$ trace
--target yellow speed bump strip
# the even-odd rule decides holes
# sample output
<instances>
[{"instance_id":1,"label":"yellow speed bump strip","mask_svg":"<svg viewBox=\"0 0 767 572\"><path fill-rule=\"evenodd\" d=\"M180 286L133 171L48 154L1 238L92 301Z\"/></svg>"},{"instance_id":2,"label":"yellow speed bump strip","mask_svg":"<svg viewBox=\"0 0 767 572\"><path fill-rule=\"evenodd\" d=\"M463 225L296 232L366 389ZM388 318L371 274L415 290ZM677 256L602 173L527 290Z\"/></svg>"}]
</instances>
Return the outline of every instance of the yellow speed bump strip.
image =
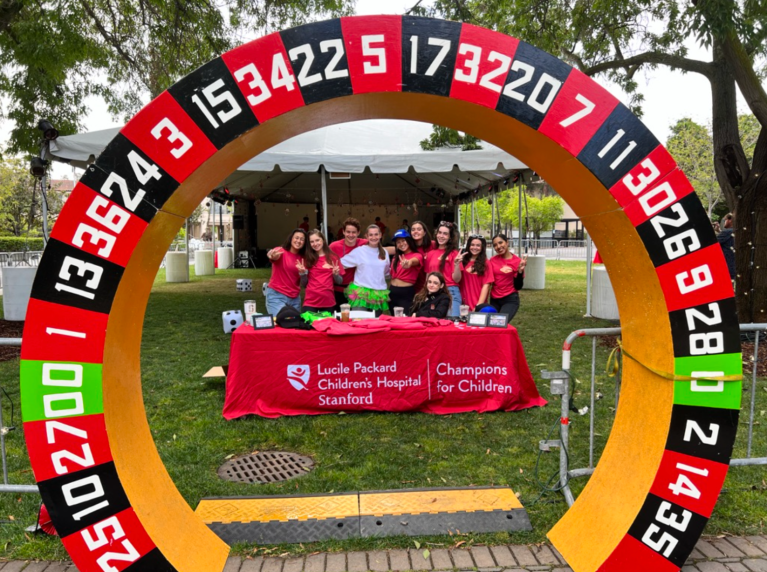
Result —
<instances>
[{"instance_id":1,"label":"yellow speed bump strip","mask_svg":"<svg viewBox=\"0 0 767 572\"><path fill-rule=\"evenodd\" d=\"M195 512L217 535L227 542L285 543L403 534L411 536L463 532L493 532L531 529L527 513L511 489L504 487L472 488L461 489L429 489L398 491L383 491L329 495L282 496L202 499Z\"/></svg>"}]
</instances>

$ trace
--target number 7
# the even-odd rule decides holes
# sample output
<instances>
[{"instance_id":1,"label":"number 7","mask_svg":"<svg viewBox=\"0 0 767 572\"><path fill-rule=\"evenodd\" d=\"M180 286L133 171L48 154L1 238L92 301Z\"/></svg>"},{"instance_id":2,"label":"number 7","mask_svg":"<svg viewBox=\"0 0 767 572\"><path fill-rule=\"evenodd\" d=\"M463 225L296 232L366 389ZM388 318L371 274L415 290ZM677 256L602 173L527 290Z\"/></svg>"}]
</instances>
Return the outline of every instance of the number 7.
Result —
<instances>
[{"instance_id":1,"label":"number 7","mask_svg":"<svg viewBox=\"0 0 767 572\"><path fill-rule=\"evenodd\" d=\"M578 93L574 98L584 106L584 108L560 122L560 125L564 127L568 127L591 113L595 108L595 104L582 95Z\"/></svg>"}]
</instances>

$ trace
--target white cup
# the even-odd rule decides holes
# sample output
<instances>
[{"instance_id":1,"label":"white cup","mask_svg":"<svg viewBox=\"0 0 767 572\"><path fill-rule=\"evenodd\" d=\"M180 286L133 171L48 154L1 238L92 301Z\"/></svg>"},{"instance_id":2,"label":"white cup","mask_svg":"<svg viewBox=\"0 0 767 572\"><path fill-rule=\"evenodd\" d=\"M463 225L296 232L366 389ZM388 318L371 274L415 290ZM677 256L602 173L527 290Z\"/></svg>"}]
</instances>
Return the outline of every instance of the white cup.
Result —
<instances>
[{"instance_id":1,"label":"white cup","mask_svg":"<svg viewBox=\"0 0 767 572\"><path fill-rule=\"evenodd\" d=\"M397 317L403 317L404 315L404 308L402 307L395 307L393 308L394 316Z\"/></svg>"}]
</instances>

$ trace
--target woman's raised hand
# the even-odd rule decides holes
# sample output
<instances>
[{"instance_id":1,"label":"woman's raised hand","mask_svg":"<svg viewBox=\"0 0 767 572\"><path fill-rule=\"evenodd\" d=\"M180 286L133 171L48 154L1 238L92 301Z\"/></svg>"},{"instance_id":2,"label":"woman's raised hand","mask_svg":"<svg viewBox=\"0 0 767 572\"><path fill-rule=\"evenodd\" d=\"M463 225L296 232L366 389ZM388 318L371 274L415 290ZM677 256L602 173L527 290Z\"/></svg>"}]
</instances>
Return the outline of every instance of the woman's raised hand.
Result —
<instances>
[{"instance_id":1,"label":"woman's raised hand","mask_svg":"<svg viewBox=\"0 0 767 572\"><path fill-rule=\"evenodd\" d=\"M406 269L410 267L412 263L411 263L410 259L406 259L404 255L400 255L399 257L399 261L401 266Z\"/></svg>"},{"instance_id":2,"label":"woman's raised hand","mask_svg":"<svg viewBox=\"0 0 767 572\"><path fill-rule=\"evenodd\" d=\"M340 273L340 267L338 263L334 263L332 266L333 274L335 275L339 275Z\"/></svg>"},{"instance_id":3,"label":"woman's raised hand","mask_svg":"<svg viewBox=\"0 0 767 572\"><path fill-rule=\"evenodd\" d=\"M522 259L518 268L518 273L523 273L526 266L528 256L526 253L522 258Z\"/></svg>"},{"instance_id":4,"label":"woman's raised hand","mask_svg":"<svg viewBox=\"0 0 767 572\"><path fill-rule=\"evenodd\" d=\"M296 263L296 267L301 274L305 274L307 271L305 267L303 259L299 259Z\"/></svg>"}]
</instances>

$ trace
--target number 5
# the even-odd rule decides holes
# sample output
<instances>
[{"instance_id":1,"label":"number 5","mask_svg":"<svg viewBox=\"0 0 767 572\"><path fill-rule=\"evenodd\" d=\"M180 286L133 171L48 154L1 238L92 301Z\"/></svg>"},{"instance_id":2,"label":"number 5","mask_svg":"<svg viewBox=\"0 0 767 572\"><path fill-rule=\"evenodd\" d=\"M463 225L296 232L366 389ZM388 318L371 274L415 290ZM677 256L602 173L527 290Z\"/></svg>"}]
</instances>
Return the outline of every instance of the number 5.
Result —
<instances>
[{"instance_id":1,"label":"number 5","mask_svg":"<svg viewBox=\"0 0 767 572\"><path fill-rule=\"evenodd\" d=\"M192 146L192 143L187 136L183 133L166 117L161 120L151 131L151 133L156 139L160 139L164 130L167 129L169 133L167 140L172 143L176 141L181 141L181 146L171 149L171 154L177 159L184 155Z\"/></svg>"},{"instance_id":2,"label":"number 5","mask_svg":"<svg viewBox=\"0 0 767 572\"><path fill-rule=\"evenodd\" d=\"M376 43L383 43L385 40L383 33L376 35L372 35L362 36L362 51L363 55L377 58L378 64L366 61L363 64L364 73L371 74L386 73L387 69L386 58L386 52L384 47L372 47L371 44Z\"/></svg>"}]
</instances>

